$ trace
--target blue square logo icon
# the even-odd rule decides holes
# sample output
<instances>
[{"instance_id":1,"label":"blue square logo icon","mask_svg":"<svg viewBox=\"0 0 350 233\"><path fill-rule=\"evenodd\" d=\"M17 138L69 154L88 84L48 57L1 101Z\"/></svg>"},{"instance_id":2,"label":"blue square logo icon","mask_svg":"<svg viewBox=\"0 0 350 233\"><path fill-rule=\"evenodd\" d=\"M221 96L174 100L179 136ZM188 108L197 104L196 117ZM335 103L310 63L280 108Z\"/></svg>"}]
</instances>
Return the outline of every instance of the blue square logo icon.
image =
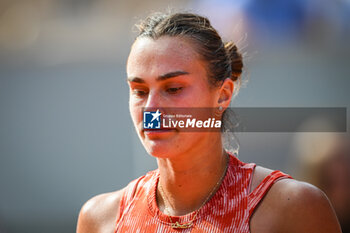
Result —
<instances>
[{"instance_id":1,"label":"blue square logo icon","mask_svg":"<svg viewBox=\"0 0 350 233\"><path fill-rule=\"evenodd\" d=\"M161 123L161 114L159 111L159 109L158 108L156 112L146 111L143 112L143 128L146 129L160 129Z\"/></svg>"}]
</instances>

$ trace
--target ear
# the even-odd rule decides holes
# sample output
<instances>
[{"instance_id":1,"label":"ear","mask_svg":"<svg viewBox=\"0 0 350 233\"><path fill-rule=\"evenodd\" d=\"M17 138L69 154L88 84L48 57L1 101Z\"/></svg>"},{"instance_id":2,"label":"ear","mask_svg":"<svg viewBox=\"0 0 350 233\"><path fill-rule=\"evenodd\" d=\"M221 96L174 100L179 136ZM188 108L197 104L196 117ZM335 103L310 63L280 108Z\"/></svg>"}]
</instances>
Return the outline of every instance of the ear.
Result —
<instances>
[{"instance_id":1,"label":"ear","mask_svg":"<svg viewBox=\"0 0 350 233\"><path fill-rule=\"evenodd\" d=\"M234 91L234 83L230 78L226 78L221 86L219 91L218 106L222 106L223 110L225 110L229 105L231 101L232 96Z\"/></svg>"}]
</instances>

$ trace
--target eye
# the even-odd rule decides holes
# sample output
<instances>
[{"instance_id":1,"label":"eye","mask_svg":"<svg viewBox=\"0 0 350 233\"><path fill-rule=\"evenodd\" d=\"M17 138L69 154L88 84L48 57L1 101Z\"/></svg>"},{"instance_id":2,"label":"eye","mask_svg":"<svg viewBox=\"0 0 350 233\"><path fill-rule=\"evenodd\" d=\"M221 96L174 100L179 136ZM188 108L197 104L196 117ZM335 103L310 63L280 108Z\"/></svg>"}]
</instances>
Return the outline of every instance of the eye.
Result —
<instances>
[{"instance_id":1,"label":"eye","mask_svg":"<svg viewBox=\"0 0 350 233\"><path fill-rule=\"evenodd\" d=\"M147 95L148 94L147 91L138 89L134 89L136 90L132 90L132 94L138 96L139 97L143 97Z\"/></svg>"},{"instance_id":2,"label":"eye","mask_svg":"<svg viewBox=\"0 0 350 233\"><path fill-rule=\"evenodd\" d=\"M169 87L171 88L167 88L166 91L170 94L177 94L184 88L182 87Z\"/></svg>"}]
</instances>

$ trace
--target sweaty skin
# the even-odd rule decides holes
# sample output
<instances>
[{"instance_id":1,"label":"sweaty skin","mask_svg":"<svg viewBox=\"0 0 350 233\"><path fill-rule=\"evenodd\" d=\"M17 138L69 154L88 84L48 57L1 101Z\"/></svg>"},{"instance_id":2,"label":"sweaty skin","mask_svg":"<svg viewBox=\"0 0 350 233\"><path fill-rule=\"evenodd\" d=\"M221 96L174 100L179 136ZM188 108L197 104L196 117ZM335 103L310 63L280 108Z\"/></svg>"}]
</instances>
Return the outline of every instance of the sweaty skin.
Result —
<instances>
[{"instance_id":1,"label":"sweaty skin","mask_svg":"<svg viewBox=\"0 0 350 233\"><path fill-rule=\"evenodd\" d=\"M341 230L333 210L327 198L322 191L313 186L306 183L288 179L278 181L274 184L256 209L250 221L250 225L251 233L272 233L276 232L291 233L299 232L304 233L341 233ZM84 204L80 212L77 227L77 233L112 233L115 229L115 223L118 213L118 208L122 190L118 191L99 195L94 197ZM253 178L252 190L256 187L271 170L257 166Z\"/></svg>"}]
</instances>

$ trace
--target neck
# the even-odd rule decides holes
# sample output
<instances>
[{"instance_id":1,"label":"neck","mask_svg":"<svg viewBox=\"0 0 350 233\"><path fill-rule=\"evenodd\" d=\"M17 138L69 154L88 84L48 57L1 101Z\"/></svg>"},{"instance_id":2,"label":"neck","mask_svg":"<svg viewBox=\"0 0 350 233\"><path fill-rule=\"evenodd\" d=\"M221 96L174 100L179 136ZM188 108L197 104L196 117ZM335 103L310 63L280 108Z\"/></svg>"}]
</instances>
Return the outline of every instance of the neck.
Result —
<instances>
[{"instance_id":1,"label":"neck","mask_svg":"<svg viewBox=\"0 0 350 233\"><path fill-rule=\"evenodd\" d=\"M221 182L228 163L226 152L222 148L221 139L219 138L216 143L211 143L206 147L201 147L201 150L194 148L187 152L172 158L158 158L158 165L160 174L160 178L158 187L157 196L158 205L161 211L174 216L179 216L187 214L198 209L215 193ZM158 189L161 184L162 190Z\"/></svg>"}]
</instances>

